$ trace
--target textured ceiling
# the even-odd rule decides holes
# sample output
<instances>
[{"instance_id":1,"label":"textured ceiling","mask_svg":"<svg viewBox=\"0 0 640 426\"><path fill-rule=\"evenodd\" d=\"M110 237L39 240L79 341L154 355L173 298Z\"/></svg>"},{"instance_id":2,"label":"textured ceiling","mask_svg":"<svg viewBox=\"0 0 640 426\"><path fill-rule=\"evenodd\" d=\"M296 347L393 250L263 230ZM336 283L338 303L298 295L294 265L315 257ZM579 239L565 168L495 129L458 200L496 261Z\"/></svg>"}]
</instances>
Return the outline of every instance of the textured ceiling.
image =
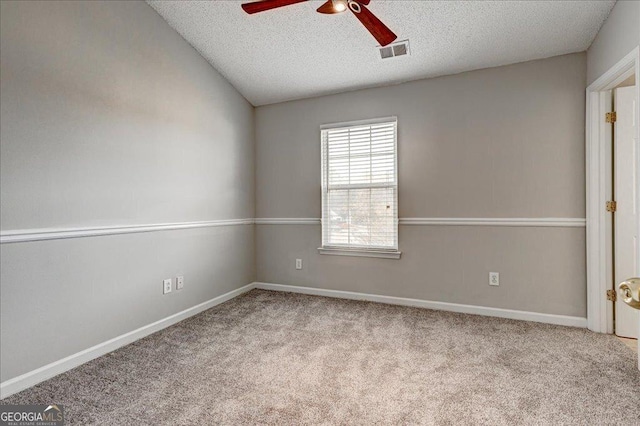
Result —
<instances>
[{"instance_id":1,"label":"textured ceiling","mask_svg":"<svg viewBox=\"0 0 640 426\"><path fill-rule=\"evenodd\" d=\"M253 15L245 14L240 7L241 1L223 0L201 1L161 1L148 0L149 4L190 43L255 106L320 95L383 85L542 58L586 50L616 1L470 1L372 0L368 8L398 35L398 40L410 39L411 55L385 60L380 59L376 41L352 14L324 15L314 12L323 2L315 0Z\"/></svg>"}]
</instances>

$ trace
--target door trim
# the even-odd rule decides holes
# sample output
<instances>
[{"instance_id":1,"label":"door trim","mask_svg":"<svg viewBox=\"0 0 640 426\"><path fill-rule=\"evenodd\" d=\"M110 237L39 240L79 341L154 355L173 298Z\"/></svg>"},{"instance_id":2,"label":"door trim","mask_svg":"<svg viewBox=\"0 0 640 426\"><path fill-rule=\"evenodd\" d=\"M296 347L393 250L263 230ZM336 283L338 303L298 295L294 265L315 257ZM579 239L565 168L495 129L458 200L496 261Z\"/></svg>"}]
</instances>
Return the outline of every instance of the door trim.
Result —
<instances>
[{"instance_id":1,"label":"door trim","mask_svg":"<svg viewBox=\"0 0 640 426\"><path fill-rule=\"evenodd\" d=\"M607 234L607 224L608 214L605 209L608 193L607 184L611 182L611 165L607 160L605 141L606 132L610 129L610 124L605 123L604 116L610 107L605 104L605 92L610 90L635 73L636 83L636 100L640 106L640 47L636 47L622 59L590 85L586 90L586 211L587 224L586 228L587 272L587 311L588 327L591 331L613 334L613 304L607 301L606 296L611 280L613 266L607 256L607 240L613 236ZM640 201L640 194L635 198ZM639 168L640 162L637 158ZM640 131L640 127L635 131Z\"/></svg>"}]
</instances>

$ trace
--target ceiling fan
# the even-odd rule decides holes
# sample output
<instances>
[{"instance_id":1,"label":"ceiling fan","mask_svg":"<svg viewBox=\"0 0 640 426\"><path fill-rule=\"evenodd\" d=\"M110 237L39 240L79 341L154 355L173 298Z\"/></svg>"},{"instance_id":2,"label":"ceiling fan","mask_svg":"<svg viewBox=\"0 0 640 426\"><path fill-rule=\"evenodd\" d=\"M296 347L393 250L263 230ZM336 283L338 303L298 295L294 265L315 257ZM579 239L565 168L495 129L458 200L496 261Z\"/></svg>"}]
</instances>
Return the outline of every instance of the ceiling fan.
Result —
<instances>
[{"instance_id":1,"label":"ceiling fan","mask_svg":"<svg viewBox=\"0 0 640 426\"><path fill-rule=\"evenodd\" d=\"M382 46L386 46L395 40L397 36L369 10L365 7L370 3L370 0L329 0L317 9L317 12L325 14L335 14L345 12L348 8ZM242 4L243 10L249 14L252 14L308 1L309 0L263 0L250 3Z\"/></svg>"}]
</instances>

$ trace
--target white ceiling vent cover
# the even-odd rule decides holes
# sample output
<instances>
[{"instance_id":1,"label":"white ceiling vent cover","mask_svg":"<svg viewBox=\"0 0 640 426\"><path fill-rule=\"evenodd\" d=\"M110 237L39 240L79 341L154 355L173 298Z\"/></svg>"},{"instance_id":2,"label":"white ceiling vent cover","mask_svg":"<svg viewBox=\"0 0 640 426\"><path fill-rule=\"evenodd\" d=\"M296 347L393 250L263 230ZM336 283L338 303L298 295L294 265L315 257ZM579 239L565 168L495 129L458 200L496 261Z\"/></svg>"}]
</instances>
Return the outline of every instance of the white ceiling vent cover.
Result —
<instances>
[{"instance_id":1,"label":"white ceiling vent cover","mask_svg":"<svg viewBox=\"0 0 640 426\"><path fill-rule=\"evenodd\" d=\"M410 54L409 45L409 40L405 40L388 45L384 47L380 47L380 54L382 59L392 58L393 57L402 56Z\"/></svg>"}]
</instances>

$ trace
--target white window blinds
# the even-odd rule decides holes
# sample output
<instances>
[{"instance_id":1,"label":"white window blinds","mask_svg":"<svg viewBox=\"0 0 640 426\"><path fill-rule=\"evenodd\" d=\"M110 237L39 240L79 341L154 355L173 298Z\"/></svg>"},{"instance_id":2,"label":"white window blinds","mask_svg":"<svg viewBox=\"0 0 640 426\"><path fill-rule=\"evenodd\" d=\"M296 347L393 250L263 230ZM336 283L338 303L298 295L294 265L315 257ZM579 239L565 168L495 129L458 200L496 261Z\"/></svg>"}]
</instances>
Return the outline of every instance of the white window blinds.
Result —
<instances>
[{"instance_id":1,"label":"white window blinds","mask_svg":"<svg viewBox=\"0 0 640 426\"><path fill-rule=\"evenodd\" d=\"M322 149L322 218L323 248L329 248L384 250L398 250L397 175L397 120L393 118L382 119L335 126L326 126L321 129Z\"/></svg>"}]
</instances>

